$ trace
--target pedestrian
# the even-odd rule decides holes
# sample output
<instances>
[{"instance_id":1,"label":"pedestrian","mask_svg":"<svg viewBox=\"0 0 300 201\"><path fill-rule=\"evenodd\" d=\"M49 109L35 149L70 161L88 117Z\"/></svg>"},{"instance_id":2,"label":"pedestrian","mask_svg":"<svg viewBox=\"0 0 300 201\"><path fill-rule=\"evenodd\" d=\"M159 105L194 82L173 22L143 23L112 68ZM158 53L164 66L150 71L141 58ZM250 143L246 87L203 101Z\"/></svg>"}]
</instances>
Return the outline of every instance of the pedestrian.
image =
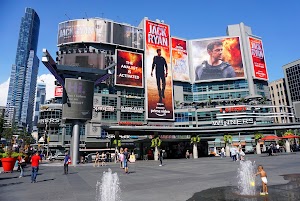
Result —
<instances>
[{"instance_id":1,"label":"pedestrian","mask_svg":"<svg viewBox=\"0 0 300 201\"><path fill-rule=\"evenodd\" d=\"M95 162L93 166L95 167L97 162L98 165L97 167L99 167L100 163L100 156L99 152L96 152Z\"/></svg>"},{"instance_id":2,"label":"pedestrian","mask_svg":"<svg viewBox=\"0 0 300 201\"><path fill-rule=\"evenodd\" d=\"M68 156L68 152L65 152L64 163L64 174L68 174L68 166L71 161L71 159L69 155Z\"/></svg>"},{"instance_id":3,"label":"pedestrian","mask_svg":"<svg viewBox=\"0 0 300 201\"><path fill-rule=\"evenodd\" d=\"M18 160L19 162L20 174L19 178L25 177L24 176L24 169L26 165L25 157L26 156L22 154L19 158Z\"/></svg>"},{"instance_id":4,"label":"pedestrian","mask_svg":"<svg viewBox=\"0 0 300 201\"><path fill-rule=\"evenodd\" d=\"M243 150L241 149L239 150L240 160L243 161L245 160L245 154Z\"/></svg>"},{"instance_id":5,"label":"pedestrian","mask_svg":"<svg viewBox=\"0 0 300 201\"><path fill-rule=\"evenodd\" d=\"M101 163L102 161L101 166L103 166L105 165L106 167L106 157L104 152L102 152L101 157Z\"/></svg>"},{"instance_id":6,"label":"pedestrian","mask_svg":"<svg viewBox=\"0 0 300 201\"><path fill-rule=\"evenodd\" d=\"M259 175L261 176L262 184L262 188L263 188L261 193L259 194L262 195L268 195L267 180L267 175L265 171L264 170L262 165L259 165L258 168L258 172L255 174L256 176Z\"/></svg>"},{"instance_id":7,"label":"pedestrian","mask_svg":"<svg viewBox=\"0 0 300 201\"><path fill-rule=\"evenodd\" d=\"M189 150L187 150L186 153L186 159L188 159L190 157Z\"/></svg>"},{"instance_id":8,"label":"pedestrian","mask_svg":"<svg viewBox=\"0 0 300 201\"><path fill-rule=\"evenodd\" d=\"M124 169L124 152L123 148L120 148L119 158L120 164L120 168Z\"/></svg>"},{"instance_id":9,"label":"pedestrian","mask_svg":"<svg viewBox=\"0 0 300 201\"><path fill-rule=\"evenodd\" d=\"M31 161L32 170L31 177L31 183L36 183L37 174L39 169L39 163L41 160L40 155L39 157L39 153L37 150L34 156L32 156Z\"/></svg>"},{"instance_id":10,"label":"pedestrian","mask_svg":"<svg viewBox=\"0 0 300 201\"><path fill-rule=\"evenodd\" d=\"M163 152L161 148L158 153L158 158L160 162L160 165L158 166L164 166L162 164L163 156Z\"/></svg>"},{"instance_id":11,"label":"pedestrian","mask_svg":"<svg viewBox=\"0 0 300 201\"><path fill-rule=\"evenodd\" d=\"M221 158L225 157L225 150L223 146L221 149Z\"/></svg>"},{"instance_id":12,"label":"pedestrian","mask_svg":"<svg viewBox=\"0 0 300 201\"><path fill-rule=\"evenodd\" d=\"M235 149L237 148L233 147L230 149L231 156L233 161L236 161L237 160L236 155L237 150Z\"/></svg>"},{"instance_id":13,"label":"pedestrian","mask_svg":"<svg viewBox=\"0 0 300 201\"><path fill-rule=\"evenodd\" d=\"M128 149L126 148L125 147L124 151L123 155L124 153L124 158L123 162L124 166L125 174L129 174L128 166L128 162L129 156Z\"/></svg>"}]
</instances>

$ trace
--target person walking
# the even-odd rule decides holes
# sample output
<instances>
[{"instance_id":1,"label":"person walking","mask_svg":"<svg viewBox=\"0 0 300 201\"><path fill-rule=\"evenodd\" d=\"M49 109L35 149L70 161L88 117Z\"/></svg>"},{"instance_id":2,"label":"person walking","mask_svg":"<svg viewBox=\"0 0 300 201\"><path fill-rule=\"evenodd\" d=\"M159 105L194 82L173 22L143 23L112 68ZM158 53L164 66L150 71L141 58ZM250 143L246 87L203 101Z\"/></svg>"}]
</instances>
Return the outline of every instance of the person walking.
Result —
<instances>
[{"instance_id":1,"label":"person walking","mask_svg":"<svg viewBox=\"0 0 300 201\"><path fill-rule=\"evenodd\" d=\"M124 161L123 162L124 166L125 174L129 174L128 165L128 159L129 157L128 148L125 148L124 151L123 156L124 154Z\"/></svg>"},{"instance_id":2,"label":"person walking","mask_svg":"<svg viewBox=\"0 0 300 201\"><path fill-rule=\"evenodd\" d=\"M99 167L100 163L100 156L99 152L96 152L95 162L93 166L95 167L97 162L98 165L97 167Z\"/></svg>"},{"instance_id":3,"label":"person walking","mask_svg":"<svg viewBox=\"0 0 300 201\"><path fill-rule=\"evenodd\" d=\"M31 177L31 183L36 183L36 180L39 168L39 163L41 160L40 155L39 157L39 152L36 152L34 156L32 156L31 161L32 170Z\"/></svg>"},{"instance_id":4,"label":"person walking","mask_svg":"<svg viewBox=\"0 0 300 201\"><path fill-rule=\"evenodd\" d=\"M124 170L124 153L123 148L120 148L119 158L120 164L120 168L123 168Z\"/></svg>"},{"instance_id":5,"label":"person walking","mask_svg":"<svg viewBox=\"0 0 300 201\"><path fill-rule=\"evenodd\" d=\"M225 150L223 146L221 149L221 158L225 157Z\"/></svg>"},{"instance_id":6,"label":"person walking","mask_svg":"<svg viewBox=\"0 0 300 201\"><path fill-rule=\"evenodd\" d=\"M162 164L163 156L163 152L161 148L158 153L158 156L160 163L159 167L160 166L164 166Z\"/></svg>"},{"instance_id":7,"label":"person walking","mask_svg":"<svg viewBox=\"0 0 300 201\"><path fill-rule=\"evenodd\" d=\"M101 166L103 166L105 165L106 167L106 156L104 152L102 152L101 157L101 163L102 161Z\"/></svg>"},{"instance_id":8,"label":"person walking","mask_svg":"<svg viewBox=\"0 0 300 201\"><path fill-rule=\"evenodd\" d=\"M21 155L18 160L19 162L20 174L19 178L25 177L24 176L24 169L26 165L25 156L23 155Z\"/></svg>"},{"instance_id":9,"label":"person walking","mask_svg":"<svg viewBox=\"0 0 300 201\"><path fill-rule=\"evenodd\" d=\"M71 161L71 159L69 155L68 156L68 152L65 152L64 163L64 174L68 174L68 166Z\"/></svg>"}]
</instances>

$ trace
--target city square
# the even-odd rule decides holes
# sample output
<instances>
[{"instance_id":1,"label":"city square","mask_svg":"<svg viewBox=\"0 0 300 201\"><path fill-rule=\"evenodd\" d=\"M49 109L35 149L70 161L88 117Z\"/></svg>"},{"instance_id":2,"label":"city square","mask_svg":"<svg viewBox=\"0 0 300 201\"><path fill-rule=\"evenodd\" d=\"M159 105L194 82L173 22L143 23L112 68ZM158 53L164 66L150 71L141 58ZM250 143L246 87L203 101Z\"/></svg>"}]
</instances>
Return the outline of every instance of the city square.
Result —
<instances>
[{"instance_id":1,"label":"city square","mask_svg":"<svg viewBox=\"0 0 300 201\"><path fill-rule=\"evenodd\" d=\"M69 167L69 175L63 175L63 167L61 163L57 162L50 163L46 162L41 164L37 179L37 183L30 183L30 167L25 169L25 177L18 179L18 172L0 174L0 193L1 201L18 200L26 201L35 200L42 200L53 201L60 200L64 201L85 200L83 201L95 200L96 194L96 185L97 181L101 181L103 171L110 169L118 174L120 183L122 201L146 201L150 200L181 201L187 200L191 201L218 200L250 200L295 201L300 199L299 182L299 177L300 153L295 153L287 154L283 153L278 155L269 157L265 154L259 155L254 155L250 154L245 157L249 160L255 161L256 165L263 165L268 175L268 181L269 195L263 196L230 198L230 195L222 194L221 188L232 188L234 192L231 195L238 194L237 188L237 169L240 162L232 162L230 157L223 158L217 157L213 157L194 159L164 160L162 166L158 166L158 161L138 161L129 165L130 174L125 174L118 164L110 163L103 167L93 167L93 163L81 164L75 167ZM261 187L261 181L258 176L256 179L256 190L258 195ZM292 175L293 179L290 178L286 179L286 175ZM291 184L288 179L294 180L295 184Z\"/></svg>"}]
</instances>

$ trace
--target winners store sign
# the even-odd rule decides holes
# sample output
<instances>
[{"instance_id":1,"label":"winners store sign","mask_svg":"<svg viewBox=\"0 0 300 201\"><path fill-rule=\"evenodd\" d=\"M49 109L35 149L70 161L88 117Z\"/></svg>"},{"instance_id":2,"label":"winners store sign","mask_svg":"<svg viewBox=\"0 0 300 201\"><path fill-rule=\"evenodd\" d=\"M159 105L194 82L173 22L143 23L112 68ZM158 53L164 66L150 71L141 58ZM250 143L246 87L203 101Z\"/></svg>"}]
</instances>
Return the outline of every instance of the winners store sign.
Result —
<instances>
[{"instance_id":1,"label":"winners store sign","mask_svg":"<svg viewBox=\"0 0 300 201\"><path fill-rule=\"evenodd\" d=\"M254 124L254 119L252 118L248 118L246 119L240 119L224 120L220 120L212 121L212 125L215 126L223 126L238 125L243 125Z\"/></svg>"}]
</instances>

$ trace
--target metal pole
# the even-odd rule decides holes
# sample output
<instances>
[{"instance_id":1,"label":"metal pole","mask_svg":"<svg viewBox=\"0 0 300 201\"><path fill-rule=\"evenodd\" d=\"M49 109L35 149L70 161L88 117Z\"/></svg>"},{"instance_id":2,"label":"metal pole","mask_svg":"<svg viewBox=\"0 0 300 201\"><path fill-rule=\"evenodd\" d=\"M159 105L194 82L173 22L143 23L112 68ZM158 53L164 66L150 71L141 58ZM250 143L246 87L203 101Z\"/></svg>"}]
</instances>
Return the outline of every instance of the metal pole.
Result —
<instances>
[{"instance_id":1,"label":"metal pole","mask_svg":"<svg viewBox=\"0 0 300 201\"><path fill-rule=\"evenodd\" d=\"M79 157L79 147L80 139L79 141L80 126L79 121L75 121L73 127L72 146L71 144L72 148L72 165L75 166L77 165L77 162L79 158L78 155Z\"/></svg>"}]
</instances>

